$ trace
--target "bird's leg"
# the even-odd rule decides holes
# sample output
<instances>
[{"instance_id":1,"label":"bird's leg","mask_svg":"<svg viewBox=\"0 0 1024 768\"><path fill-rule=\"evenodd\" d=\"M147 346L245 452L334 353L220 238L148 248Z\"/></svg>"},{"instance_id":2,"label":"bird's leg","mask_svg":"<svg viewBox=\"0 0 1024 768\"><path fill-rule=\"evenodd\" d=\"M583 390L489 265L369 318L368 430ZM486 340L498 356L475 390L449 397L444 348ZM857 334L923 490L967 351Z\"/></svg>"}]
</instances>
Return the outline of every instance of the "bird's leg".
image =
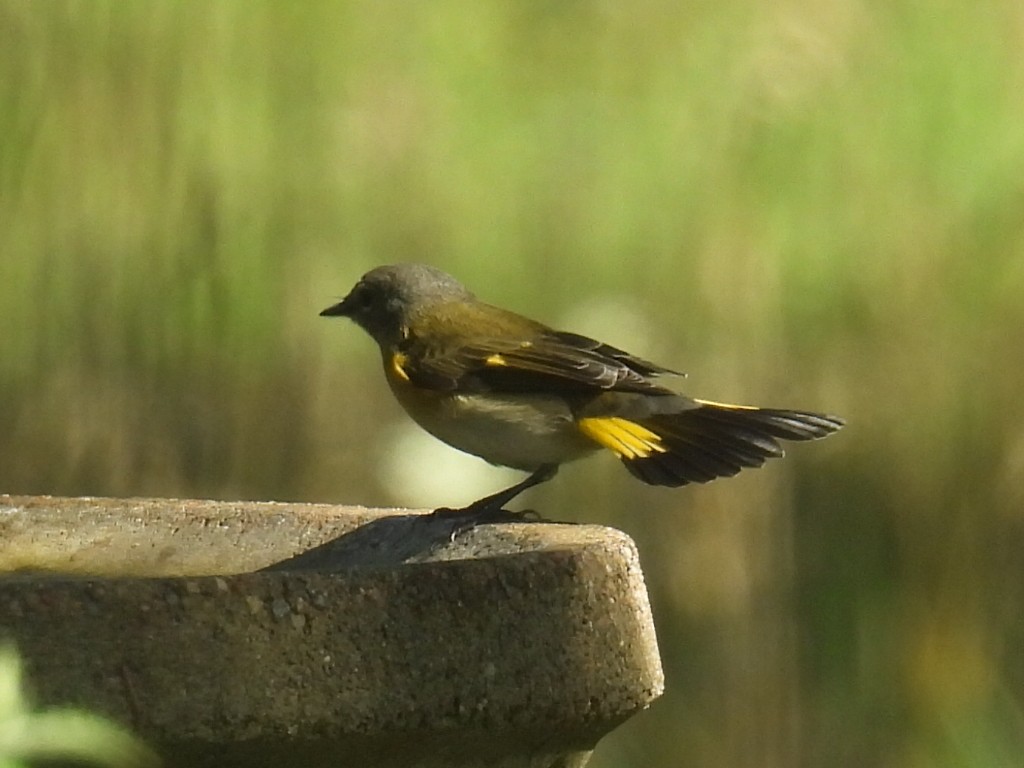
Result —
<instances>
[{"instance_id":1,"label":"bird's leg","mask_svg":"<svg viewBox=\"0 0 1024 768\"><path fill-rule=\"evenodd\" d=\"M491 511L501 511L505 505L526 490L552 479L558 471L558 464L543 465L525 479L510 487L474 502L464 509L468 512L483 513Z\"/></svg>"},{"instance_id":2,"label":"bird's leg","mask_svg":"<svg viewBox=\"0 0 1024 768\"><path fill-rule=\"evenodd\" d=\"M515 518L521 517L521 515L504 510L504 506L521 493L532 487L552 479L558 471L558 465L554 464L543 465L522 481L508 488L478 500L465 507L457 509L443 508L435 510L434 514L445 515L461 515L471 516L480 520L498 517L503 513Z\"/></svg>"}]
</instances>

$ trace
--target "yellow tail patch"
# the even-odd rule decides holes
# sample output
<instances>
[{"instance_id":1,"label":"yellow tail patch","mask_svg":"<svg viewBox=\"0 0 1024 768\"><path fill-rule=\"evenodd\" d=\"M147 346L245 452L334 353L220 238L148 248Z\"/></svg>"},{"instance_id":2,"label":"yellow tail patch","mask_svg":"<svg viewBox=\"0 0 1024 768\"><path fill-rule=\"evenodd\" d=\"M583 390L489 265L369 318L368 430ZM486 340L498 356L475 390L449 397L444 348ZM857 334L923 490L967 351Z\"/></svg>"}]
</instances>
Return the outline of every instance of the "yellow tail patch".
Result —
<instances>
[{"instance_id":1,"label":"yellow tail patch","mask_svg":"<svg viewBox=\"0 0 1024 768\"><path fill-rule=\"evenodd\" d=\"M739 410L752 411L761 410L759 407L724 403L707 400L698 399L694 398L695 402L708 406L730 410Z\"/></svg>"},{"instance_id":2,"label":"yellow tail patch","mask_svg":"<svg viewBox=\"0 0 1024 768\"><path fill-rule=\"evenodd\" d=\"M645 458L654 453L663 453L667 451L658 435L641 425L619 417L592 417L580 419L576 424L583 434L627 460Z\"/></svg>"}]
</instances>

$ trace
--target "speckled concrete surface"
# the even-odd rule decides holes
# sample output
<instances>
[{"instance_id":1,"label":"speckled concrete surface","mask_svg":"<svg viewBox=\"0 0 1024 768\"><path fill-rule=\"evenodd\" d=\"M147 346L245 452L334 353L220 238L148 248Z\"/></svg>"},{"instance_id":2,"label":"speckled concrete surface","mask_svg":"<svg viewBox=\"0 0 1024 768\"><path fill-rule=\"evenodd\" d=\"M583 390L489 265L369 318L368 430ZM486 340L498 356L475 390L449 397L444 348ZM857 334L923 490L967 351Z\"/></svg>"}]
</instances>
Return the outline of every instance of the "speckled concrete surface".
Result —
<instances>
[{"instance_id":1,"label":"speckled concrete surface","mask_svg":"<svg viewBox=\"0 0 1024 768\"><path fill-rule=\"evenodd\" d=\"M485 525L452 537L451 522L426 514L311 505L148 500L0 498L0 632L19 644L38 702L84 705L134 727L178 766L581 766L600 736L656 699L664 685L651 618L635 546L623 533L600 527L529 524Z\"/></svg>"}]
</instances>

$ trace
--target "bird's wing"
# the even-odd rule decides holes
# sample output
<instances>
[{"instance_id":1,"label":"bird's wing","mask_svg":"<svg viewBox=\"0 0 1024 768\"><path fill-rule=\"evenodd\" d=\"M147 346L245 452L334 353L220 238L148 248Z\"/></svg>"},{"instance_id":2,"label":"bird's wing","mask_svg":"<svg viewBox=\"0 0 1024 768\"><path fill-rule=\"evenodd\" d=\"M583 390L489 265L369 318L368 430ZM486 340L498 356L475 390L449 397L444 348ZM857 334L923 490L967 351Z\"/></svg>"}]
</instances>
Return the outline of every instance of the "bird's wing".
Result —
<instances>
[{"instance_id":1,"label":"bird's wing","mask_svg":"<svg viewBox=\"0 0 1024 768\"><path fill-rule=\"evenodd\" d=\"M527 339L485 338L444 350L421 348L404 359L403 369L413 383L433 389L453 391L489 391L493 392L614 390L636 392L665 392L652 378L660 374L682 375L611 346L581 335L545 330Z\"/></svg>"}]
</instances>

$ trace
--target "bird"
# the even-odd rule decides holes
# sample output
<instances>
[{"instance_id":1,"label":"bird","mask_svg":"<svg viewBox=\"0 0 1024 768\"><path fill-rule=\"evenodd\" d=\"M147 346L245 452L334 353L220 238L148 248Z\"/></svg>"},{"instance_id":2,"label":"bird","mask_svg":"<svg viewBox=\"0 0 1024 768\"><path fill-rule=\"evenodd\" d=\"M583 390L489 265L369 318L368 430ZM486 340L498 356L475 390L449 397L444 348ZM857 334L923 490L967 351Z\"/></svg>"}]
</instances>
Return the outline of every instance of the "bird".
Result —
<instances>
[{"instance_id":1,"label":"bird","mask_svg":"<svg viewBox=\"0 0 1024 768\"><path fill-rule=\"evenodd\" d=\"M486 517L503 511L506 504L527 489L552 479L562 464L605 450L615 455L630 474L647 485L677 487L727 477L785 455L780 442L822 439L845 426L842 418L821 413L730 404L686 396L662 384L663 377L685 375L589 337L561 330L480 300L454 277L428 264L402 263L377 267L364 274L343 299L320 312L321 317L347 317L364 330L379 346L386 380L396 400L419 426L450 446L493 463L530 473L524 480L458 510L444 510Z\"/></svg>"}]
</instances>

